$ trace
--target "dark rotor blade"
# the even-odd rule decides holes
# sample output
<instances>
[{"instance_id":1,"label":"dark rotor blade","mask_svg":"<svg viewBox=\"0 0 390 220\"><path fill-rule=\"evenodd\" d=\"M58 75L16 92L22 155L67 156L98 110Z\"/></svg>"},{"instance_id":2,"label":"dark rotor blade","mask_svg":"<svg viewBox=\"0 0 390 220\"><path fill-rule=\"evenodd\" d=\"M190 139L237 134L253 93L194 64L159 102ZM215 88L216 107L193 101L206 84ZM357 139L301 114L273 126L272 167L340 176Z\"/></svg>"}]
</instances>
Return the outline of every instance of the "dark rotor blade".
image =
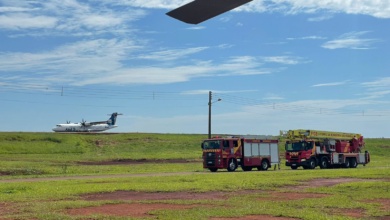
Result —
<instances>
[{"instance_id":1,"label":"dark rotor blade","mask_svg":"<svg viewBox=\"0 0 390 220\"><path fill-rule=\"evenodd\" d=\"M233 9L249 2L253 0L196 0L173 10L167 13L166 14L174 18L189 24L197 24L207 20L218 15Z\"/></svg>"}]
</instances>

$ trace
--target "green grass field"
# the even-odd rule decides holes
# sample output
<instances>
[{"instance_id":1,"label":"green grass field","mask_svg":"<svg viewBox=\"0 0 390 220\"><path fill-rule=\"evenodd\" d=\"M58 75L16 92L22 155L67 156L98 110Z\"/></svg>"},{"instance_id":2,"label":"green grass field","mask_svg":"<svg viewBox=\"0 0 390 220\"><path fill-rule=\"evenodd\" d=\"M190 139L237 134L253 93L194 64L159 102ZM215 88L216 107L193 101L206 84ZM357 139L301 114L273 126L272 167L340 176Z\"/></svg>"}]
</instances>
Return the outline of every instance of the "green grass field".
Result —
<instances>
[{"instance_id":1,"label":"green grass field","mask_svg":"<svg viewBox=\"0 0 390 220\"><path fill-rule=\"evenodd\" d=\"M238 193L223 200L202 199L198 200L145 200L140 203L159 203L189 205L196 205L190 209L171 210L167 209L151 211L151 219L188 219L235 218L249 216L263 215L301 219L385 219L390 218L389 204L390 196L390 139L366 139L366 148L371 154L371 163L364 167L360 166L356 169L297 170L293 171L281 164L281 170L244 172L239 169L232 173L225 171L214 173L202 169L200 143L207 135L173 134L92 134L86 135L76 134L40 133L0 133L0 219L129 219L129 217L96 214L92 217L65 214L68 209L88 207L96 207L106 204L131 204L135 201L110 200L96 201L87 201L81 198L86 194L121 191L154 192L189 192L193 193L224 192L236 192ZM302 192L328 195L322 198L306 198L298 200L276 199L272 201L259 199L270 197L272 192L286 193L291 192ZM338 179L340 178L353 178L357 180L330 186L299 188L300 183L316 179ZM362 213L360 217L347 216L342 210ZM145 160L149 163L120 163L131 160ZM183 161L181 163L165 163L166 159ZM65 178L85 176L88 178ZM136 219L145 219L145 217L132 217ZM239 193L248 190L253 193ZM281 154L284 147L280 144Z\"/></svg>"}]
</instances>

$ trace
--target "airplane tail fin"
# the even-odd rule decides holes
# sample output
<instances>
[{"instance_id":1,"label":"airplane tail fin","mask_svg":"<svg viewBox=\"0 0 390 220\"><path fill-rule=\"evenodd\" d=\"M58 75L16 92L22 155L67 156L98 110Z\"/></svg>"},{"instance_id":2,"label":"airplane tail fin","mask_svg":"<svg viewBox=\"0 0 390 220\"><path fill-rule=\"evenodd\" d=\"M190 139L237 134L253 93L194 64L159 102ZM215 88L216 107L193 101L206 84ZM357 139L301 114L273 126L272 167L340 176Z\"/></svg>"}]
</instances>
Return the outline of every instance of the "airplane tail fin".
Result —
<instances>
[{"instance_id":1,"label":"airplane tail fin","mask_svg":"<svg viewBox=\"0 0 390 220\"><path fill-rule=\"evenodd\" d=\"M116 124L116 119L118 115L123 115L121 114L117 114L119 113L115 112L111 114L111 116L107 122L107 124L111 126Z\"/></svg>"}]
</instances>

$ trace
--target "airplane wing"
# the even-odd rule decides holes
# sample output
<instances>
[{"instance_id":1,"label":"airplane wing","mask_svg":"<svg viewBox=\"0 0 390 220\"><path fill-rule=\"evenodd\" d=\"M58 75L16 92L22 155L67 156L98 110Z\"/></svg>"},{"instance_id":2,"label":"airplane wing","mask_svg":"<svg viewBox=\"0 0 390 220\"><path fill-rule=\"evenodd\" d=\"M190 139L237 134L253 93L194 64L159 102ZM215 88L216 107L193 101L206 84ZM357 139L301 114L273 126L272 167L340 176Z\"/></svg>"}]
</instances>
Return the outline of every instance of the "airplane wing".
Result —
<instances>
[{"instance_id":1,"label":"airplane wing","mask_svg":"<svg viewBox=\"0 0 390 220\"><path fill-rule=\"evenodd\" d=\"M233 9L249 2L253 0L196 0L173 10L167 13L166 14L174 18L189 24L197 24L207 20L218 15Z\"/></svg>"},{"instance_id":2,"label":"airplane wing","mask_svg":"<svg viewBox=\"0 0 390 220\"><path fill-rule=\"evenodd\" d=\"M107 121L98 121L96 122L88 122L87 121L86 126L90 126L100 124L106 124L109 122Z\"/></svg>"}]
</instances>

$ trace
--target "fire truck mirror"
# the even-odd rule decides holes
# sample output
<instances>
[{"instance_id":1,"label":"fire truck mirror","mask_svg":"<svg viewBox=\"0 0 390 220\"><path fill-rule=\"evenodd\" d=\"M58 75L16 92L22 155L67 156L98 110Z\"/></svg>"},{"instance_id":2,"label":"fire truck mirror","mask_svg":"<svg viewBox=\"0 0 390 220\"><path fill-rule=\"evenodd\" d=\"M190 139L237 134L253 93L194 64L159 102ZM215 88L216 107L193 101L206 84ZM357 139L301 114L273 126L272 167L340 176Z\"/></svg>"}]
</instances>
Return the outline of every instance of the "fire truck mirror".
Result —
<instances>
[{"instance_id":1,"label":"fire truck mirror","mask_svg":"<svg viewBox=\"0 0 390 220\"><path fill-rule=\"evenodd\" d=\"M201 149L204 149L204 143L201 143Z\"/></svg>"}]
</instances>

